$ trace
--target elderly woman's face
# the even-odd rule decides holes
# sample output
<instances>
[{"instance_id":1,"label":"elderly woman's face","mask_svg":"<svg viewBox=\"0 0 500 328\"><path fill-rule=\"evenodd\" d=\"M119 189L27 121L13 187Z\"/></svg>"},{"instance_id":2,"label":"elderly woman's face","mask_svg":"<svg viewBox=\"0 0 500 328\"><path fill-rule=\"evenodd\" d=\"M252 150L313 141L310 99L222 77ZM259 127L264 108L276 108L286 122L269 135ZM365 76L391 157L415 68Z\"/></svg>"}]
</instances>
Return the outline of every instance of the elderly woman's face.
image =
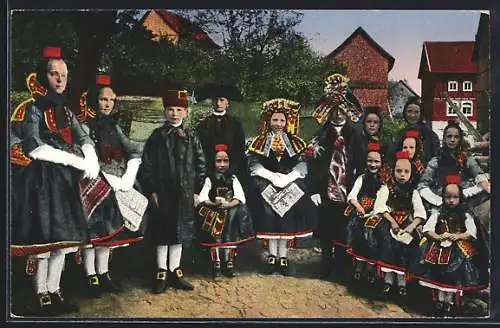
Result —
<instances>
[{"instance_id":1,"label":"elderly woman's face","mask_svg":"<svg viewBox=\"0 0 500 328\"><path fill-rule=\"evenodd\" d=\"M52 59L48 61L47 68L47 77L49 88L58 94L62 94L66 88L68 76L68 72L67 67L64 61L60 59Z\"/></svg>"},{"instance_id":2,"label":"elderly woman's face","mask_svg":"<svg viewBox=\"0 0 500 328\"><path fill-rule=\"evenodd\" d=\"M406 110L405 113L405 117L409 124L415 124L419 122L421 115L421 109L419 105L415 104L412 104L408 105Z\"/></svg>"},{"instance_id":3,"label":"elderly woman's face","mask_svg":"<svg viewBox=\"0 0 500 328\"><path fill-rule=\"evenodd\" d=\"M379 132L380 126L380 120L378 115L371 113L366 116L364 123L365 131L371 136L375 135Z\"/></svg>"},{"instance_id":4,"label":"elderly woman's face","mask_svg":"<svg viewBox=\"0 0 500 328\"><path fill-rule=\"evenodd\" d=\"M282 113L273 113L270 120L271 130L275 133L281 133L285 130L286 124L286 118L284 114Z\"/></svg>"}]
</instances>

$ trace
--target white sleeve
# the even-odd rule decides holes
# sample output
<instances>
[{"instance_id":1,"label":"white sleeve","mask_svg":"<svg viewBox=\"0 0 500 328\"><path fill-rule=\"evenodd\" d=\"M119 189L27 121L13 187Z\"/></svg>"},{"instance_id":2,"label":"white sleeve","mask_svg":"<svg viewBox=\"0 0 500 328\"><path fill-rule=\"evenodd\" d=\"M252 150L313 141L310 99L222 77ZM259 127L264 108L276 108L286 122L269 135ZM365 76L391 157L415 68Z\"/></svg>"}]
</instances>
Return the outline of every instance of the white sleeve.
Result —
<instances>
[{"instance_id":1,"label":"white sleeve","mask_svg":"<svg viewBox=\"0 0 500 328\"><path fill-rule=\"evenodd\" d=\"M426 221L427 217L426 211L421 198L420 195L417 190L413 190L412 200L413 208L413 217L415 218L419 218L424 222Z\"/></svg>"},{"instance_id":2,"label":"white sleeve","mask_svg":"<svg viewBox=\"0 0 500 328\"><path fill-rule=\"evenodd\" d=\"M382 185L378 191L377 190L376 199L374 205L374 214L381 214L386 212L390 212L390 210L388 206L387 207L387 202L389 195L389 190L387 186L386 185Z\"/></svg>"},{"instance_id":3,"label":"white sleeve","mask_svg":"<svg viewBox=\"0 0 500 328\"><path fill-rule=\"evenodd\" d=\"M204 184L199 194L199 198L198 199L200 203L209 200L209 193L211 189L211 181L209 177L206 177Z\"/></svg>"},{"instance_id":4,"label":"white sleeve","mask_svg":"<svg viewBox=\"0 0 500 328\"><path fill-rule=\"evenodd\" d=\"M466 233L470 235L472 238L477 239L477 228L474 222L474 220L471 214L470 213L466 213L465 225L466 229Z\"/></svg>"},{"instance_id":5,"label":"white sleeve","mask_svg":"<svg viewBox=\"0 0 500 328\"><path fill-rule=\"evenodd\" d=\"M362 186L364 175L365 174L361 174L356 180L352 188L347 197L347 202L349 203L351 199L358 200L358 194Z\"/></svg>"},{"instance_id":6,"label":"white sleeve","mask_svg":"<svg viewBox=\"0 0 500 328\"><path fill-rule=\"evenodd\" d=\"M422 231L423 233L431 231L435 231L435 225L436 227L438 217L440 213L439 212L437 209L433 209L429 218L423 227Z\"/></svg>"},{"instance_id":7,"label":"white sleeve","mask_svg":"<svg viewBox=\"0 0 500 328\"><path fill-rule=\"evenodd\" d=\"M233 176L233 185L234 198L239 200L242 204L246 204L246 200L244 192L242 187L239 181L236 176Z\"/></svg>"}]
</instances>

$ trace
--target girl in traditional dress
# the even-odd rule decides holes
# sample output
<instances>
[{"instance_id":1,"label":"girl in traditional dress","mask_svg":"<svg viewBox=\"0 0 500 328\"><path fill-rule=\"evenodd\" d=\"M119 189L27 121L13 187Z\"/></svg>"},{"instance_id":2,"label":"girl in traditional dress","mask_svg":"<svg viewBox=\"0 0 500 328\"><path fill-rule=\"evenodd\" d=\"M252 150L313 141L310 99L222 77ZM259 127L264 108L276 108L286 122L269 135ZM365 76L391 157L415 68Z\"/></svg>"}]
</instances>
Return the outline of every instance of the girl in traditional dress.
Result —
<instances>
[{"instance_id":1,"label":"girl in traditional dress","mask_svg":"<svg viewBox=\"0 0 500 328\"><path fill-rule=\"evenodd\" d=\"M454 296L458 295L465 289L480 288L480 268L477 262L477 251L475 244L477 237L477 229L472 216L467 210L463 203L464 199L460 185L460 176L456 175L445 176L445 188L443 188L443 205L438 209L433 209L431 215L422 230L428 240L423 244L424 252L421 261L423 268L423 278L419 281L421 285L432 288L437 292L437 301L435 305L435 315L452 315L457 305L454 301Z\"/></svg>"},{"instance_id":2,"label":"girl in traditional dress","mask_svg":"<svg viewBox=\"0 0 500 328\"><path fill-rule=\"evenodd\" d=\"M356 180L353 187L347 197L348 206L345 211L344 214L350 218L346 230L346 242L351 248L352 254L355 261L355 269L353 277L354 281L359 281L366 263L367 281L372 284L376 281L374 258L376 260L377 252L377 243L373 229L369 225L377 192L380 188L382 184L378 175L378 172L382 164L382 160L380 144L374 143L369 143L367 147L367 156L365 172L360 175Z\"/></svg>"},{"instance_id":3,"label":"girl in traditional dress","mask_svg":"<svg viewBox=\"0 0 500 328\"><path fill-rule=\"evenodd\" d=\"M110 85L112 80L106 75L96 75L96 83L82 99L82 112L88 119L89 133L96 145L101 170L114 192L110 192L93 211L88 220L90 243L83 248L83 258L90 294L94 297L99 297L103 291L114 292L119 292L123 289L111 276L108 265L111 249L116 247L125 246L143 239L139 226L129 226L124 220L119 209L115 193L127 191L133 188L138 170L141 163L140 153L138 145L132 143L125 135L118 124L119 113L115 110L116 95Z\"/></svg>"},{"instance_id":4,"label":"girl in traditional dress","mask_svg":"<svg viewBox=\"0 0 500 328\"><path fill-rule=\"evenodd\" d=\"M308 169L302 158L306 145L304 141L296 135L298 131L299 103L286 99L273 99L263 103L262 110L263 123L261 133L251 143L248 149L249 167L256 189L256 194L263 206L264 215L254 218L255 228L258 238L268 240L269 249L268 264L266 273L271 274L278 271L283 275L289 275L288 256L288 240L300 237L310 237L315 224L314 212L311 211L311 201L305 196L307 192L304 181Z\"/></svg>"},{"instance_id":5,"label":"girl in traditional dress","mask_svg":"<svg viewBox=\"0 0 500 328\"><path fill-rule=\"evenodd\" d=\"M230 165L230 159L228 153L227 145L218 143L215 147L215 170L206 178L198 200L201 205L197 208L201 219L201 247L210 247L213 264L212 274L214 279L221 275L221 269L223 274L228 277L234 277L234 263L237 246L255 239L255 234L251 216L246 204L246 198L242 187L236 175L228 172ZM221 268L221 254L223 258L223 264Z\"/></svg>"},{"instance_id":6,"label":"girl in traditional dress","mask_svg":"<svg viewBox=\"0 0 500 328\"><path fill-rule=\"evenodd\" d=\"M392 186L382 185L377 194L374 206L374 213L380 216L381 222L374 224L380 230L378 242L381 249L377 264L379 272L383 272L384 280L384 286L382 292L382 297L387 298L393 293L396 277L398 300L403 303L406 301L407 292L406 283L408 268L412 265L411 260L415 258L415 253L418 248L420 237L416 229L418 225L425 221L427 216L420 197L411 182L411 165L408 152L396 152L396 159L394 167L394 179L396 183Z\"/></svg>"}]
</instances>

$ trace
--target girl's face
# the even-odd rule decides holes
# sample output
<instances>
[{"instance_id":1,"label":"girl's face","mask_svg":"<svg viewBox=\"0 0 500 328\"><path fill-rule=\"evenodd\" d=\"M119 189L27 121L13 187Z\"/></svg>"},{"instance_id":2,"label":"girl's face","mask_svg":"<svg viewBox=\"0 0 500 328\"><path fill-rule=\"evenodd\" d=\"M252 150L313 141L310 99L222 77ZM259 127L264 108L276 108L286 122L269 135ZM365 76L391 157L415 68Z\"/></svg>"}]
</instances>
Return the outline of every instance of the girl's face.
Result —
<instances>
[{"instance_id":1,"label":"girl's face","mask_svg":"<svg viewBox=\"0 0 500 328\"><path fill-rule=\"evenodd\" d=\"M183 107L177 106L170 106L165 109L165 117L166 121L172 124L177 124L181 123L184 118L186 117L187 113L187 109Z\"/></svg>"},{"instance_id":2,"label":"girl's face","mask_svg":"<svg viewBox=\"0 0 500 328\"><path fill-rule=\"evenodd\" d=\"M366 116L366 118L364 122L365 131L371 136L375 135L379 132L380 126L380 120L378 116L378 115L371 113Z\"/></svg>"},{"instance_id":3,"label":"girl's face","mask_svg":"<svg viewBox=\"0 0 500 328\"><path fill-rule=\"evenodd\" d=\"M457 148L458 145L460 140L460 134L458 129L454 127L449 127L446 131L444 135L444 140L445 144L448 148L453 149Z\"/></svg>"},{"instance_id":4,"label":"girl's face","mask_svg":"<svg viewBox=\"0 0 500 328\"><path fill-rule=\"evenodd\" d=\"M415 154L416 144L416 140L413 138L406 138L403 142L402 149L400 150L408 152L409 154L410 159L414 159L413 158Z\"/></svg>"},{"instance_id":5,"label":"girl's face","mask_svg":"<svg viewBox=\"0 0 500 328\"><path fill-rule=\"evenodd\" d=\"M273 113L270 120L271 130L275 133L279 133L283 132L286 126L286 118L284 114L282 113L276 112L278 113Z\"/></svg>"},{"instance_id":6,"label":"girl's face","mask_svg":"<svg viewBox=\"0 0 500 328\"><path fill-rule=\"evenodd\" d=\"M116 95L111 88L105 88L101 89L98 100L99 110L102 114L107 115L108 115L112 112L116 98Z\"/></svg>"},{"instance_id":7,"label":"girl's face","mask_svg":"<svg viewBox=\"0 0 500 328\"><path fill-rule=\"evenodd\" d=\"M421 115L421 109L419 105L413 104L409 104L411 105L408 105L406 110L405 113L405 117L409 124L415 124L419 122Z\"/></svg>"},{"instance_id":8,"label":"girl's face","mask_svg":"<svg viewBox=\"0 0 500 328\"><path fill-rule=\"evenodd\" d=\"M372 151L367 154L367 162L366 164L369 172L372 173L377 173L379 170L382 164L381 160L381 156L379 152Z\"/></svg>"},{"instance_id":9,"label":"girl's face","mask_svg":"<svg viewBox=\"0 0 500 328\"><path fill-rule=\"evenodd\" d=\"M411 164L409 160L407 159L398 159L396 162L394 172L396 181L401 184L408 182L411 176Z\"/></svg>"},{"instance_id":10,"label":"girl's face","mask_svg":"<svg viewBox=\"0 0 500 328\"><path fill-rule=\"evenodd\" d=\"M62 94L66 88L68 76L68 72L67 67L65 63L62 59L52 59L48 61L47 68L47 77L49 88L58 94Z\"/></svg>"},{"instance_id":11,"label":"girl's face","mask_svg":"<svg viewBox=\"0 0 500 328\"><path fill-rule=\"evenodd\" d=\"M458 185L454 184L448 184L445 189L444 196L444 201L446 205L452 208L456 207L459 205L460 201L460 191Z\"/></svg>"},{"instance_id":12,"label":"girl's face","mask_svg":"<svg viewBox=\"0 0 500 328\"><path fill-rule=\"evenodd\" d=\"M218 172L223 173L227 172L227 171L229 167L229 159L228 154L224 151L220 151L216 153L215 160L215 167Z\"/></svg>"}]
</instances>

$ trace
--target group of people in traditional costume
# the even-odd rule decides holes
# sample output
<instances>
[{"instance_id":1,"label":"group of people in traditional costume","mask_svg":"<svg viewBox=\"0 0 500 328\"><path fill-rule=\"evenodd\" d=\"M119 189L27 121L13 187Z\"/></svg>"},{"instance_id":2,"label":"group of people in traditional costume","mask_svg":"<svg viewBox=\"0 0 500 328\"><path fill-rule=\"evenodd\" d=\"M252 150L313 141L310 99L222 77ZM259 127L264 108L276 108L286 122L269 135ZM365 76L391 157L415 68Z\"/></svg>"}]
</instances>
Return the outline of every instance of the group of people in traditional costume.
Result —
<instances>
[{"instance_id":1,"label":"group of people in traditional costume","mask_svg":"<svg viewBox=\"0 0 500 328\"><path fill-rule=\"evenodd\" d=\"M290 99L276 98L262 103L260 133L246 146L242 122L228 113L230 97L222 90L216 92L213 113L192 130L186 122L189 107L187 91L167 89L162 96L165 124L154 130L143 145L128 138L120 127L115 106L116 96L109 76L101 74L82 96L80 114L76 116L67 103L66 88L69 73L59 48L47 47L36 73L28 75L27 84L32 97L15 108L11 120L10 156L11 162L11 255L27 257L27 272L33 276L39 314L54 315L79 310L62 293L60 282L66 254L77 252L82 255L88 288L94 298L105 292L119 292L123 289L110 272L109 265L112 248L130 246L144 239L154 247L156 264L151 292L159 294L169 287L191 291L195 287L185 279L181 262L183 248L194 246L210 251L213 278L235 277L235 259L238 246L256 239L265 241L267 257L266 274L291 275L287 252L297 238L318 237L321 251L323 277L328 278L348 262L354 262L352 279L357 283L366 280L370 286L381 280L380 296L387 299L395 295L403 304L407 299L407 283L414 280L434 291L436 314L452 314L455 300L465 291L483 288L487 281L484 262L486 238L471 209L490 195L489 177L467 151L460 125L452 121L444 130L443 146L439 148L439 138L423 120L423 111L419 100L409 98L403 113L407 127L389 142L382 139L382 109L376 106L362 107L348 86L349 79L340 73L327 77L325 93L312 114L321 126L308 143L299 137L300 104Z\"/></svg>"}]
</instances>

